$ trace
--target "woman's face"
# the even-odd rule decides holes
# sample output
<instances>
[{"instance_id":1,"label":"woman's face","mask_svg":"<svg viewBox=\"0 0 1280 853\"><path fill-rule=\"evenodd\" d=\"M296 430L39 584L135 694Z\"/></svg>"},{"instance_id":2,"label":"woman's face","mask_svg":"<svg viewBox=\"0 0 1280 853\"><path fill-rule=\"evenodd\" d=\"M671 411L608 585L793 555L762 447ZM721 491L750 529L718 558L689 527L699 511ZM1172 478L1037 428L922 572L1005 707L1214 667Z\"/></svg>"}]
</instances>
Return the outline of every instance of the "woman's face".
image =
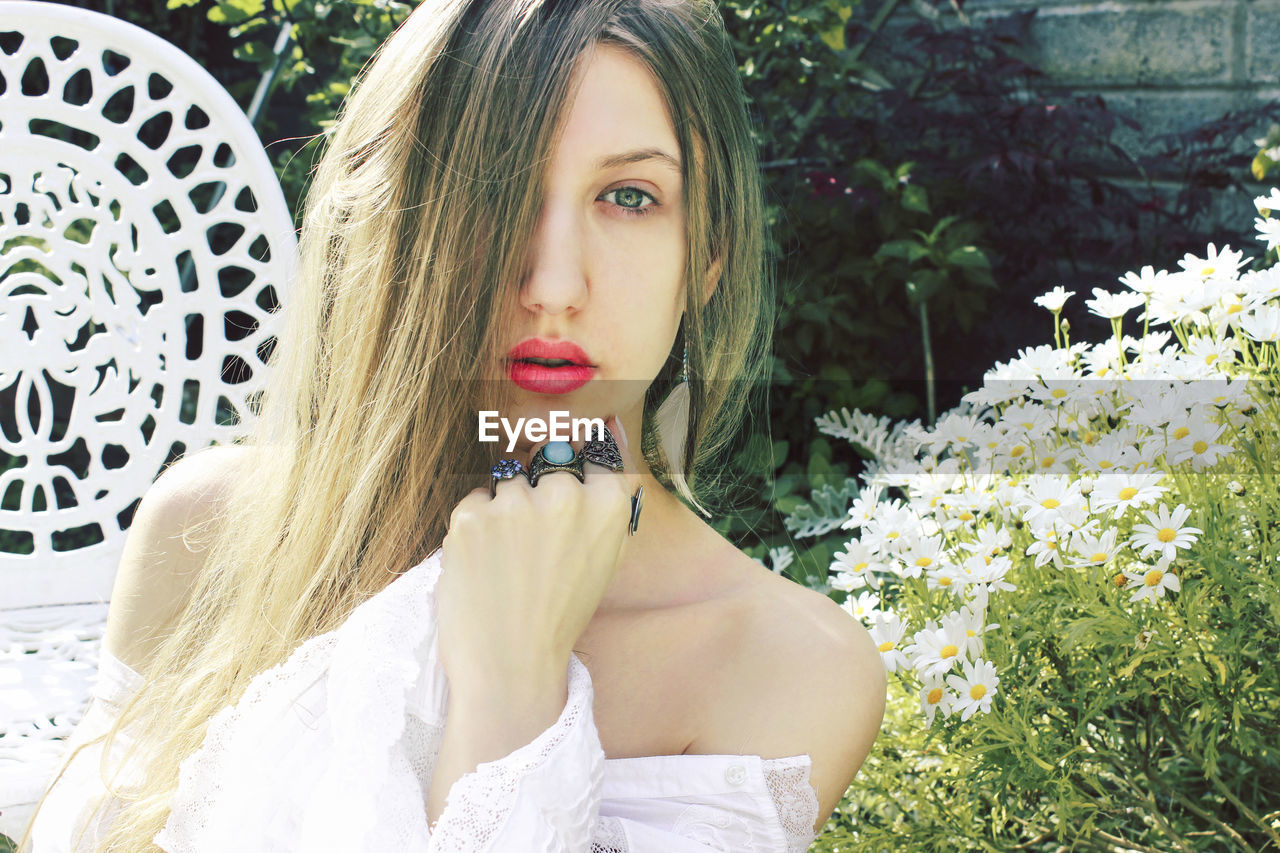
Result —
<instances>
[{"instance_id":1,"label":"woman's face","mask_svg":"<svg viewBox=\"0 0 1280 853\"><path fill-rule=\"evenodd\" d=\"M603 44L580 66L581 84L564 117L563 132L550 157L540 218L532 241L528 278L520 285L515 339L510 341L503 369L507 380L515 384L516 411L503 416L544 417L549 410L567 410L577 417L606 417L613 413L638 426L644 393L670 354L685 305L684 272L686 241L678 142L657 82L643 63L621 48Z\"/></svg>"}]
</instances>

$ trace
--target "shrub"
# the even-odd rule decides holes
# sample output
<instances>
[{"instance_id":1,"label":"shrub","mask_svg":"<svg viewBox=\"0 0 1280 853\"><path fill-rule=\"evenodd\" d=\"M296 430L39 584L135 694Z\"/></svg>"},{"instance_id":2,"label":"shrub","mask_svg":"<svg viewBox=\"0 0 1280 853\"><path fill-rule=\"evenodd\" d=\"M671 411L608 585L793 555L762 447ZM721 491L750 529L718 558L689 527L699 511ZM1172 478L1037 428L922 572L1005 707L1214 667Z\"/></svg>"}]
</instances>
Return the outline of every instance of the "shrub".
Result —
<instances>
[{"instance_id":1,"label":"shrub","mask_svg":"<svg viewBox=\"0 0 1280 853\"><path fill-rule=\"evenodd\" d=\"M1059 316L1070 293L1059 288L1036 300L1053 314L1055 345L1031 348L988 371L983 384L930 428L844 410L817 419L820 431L855 443L872 460L844 518L808 512L788 519L799 535L841 525L859 530L832 563L833 586L848 593L844 607L865 620L904 697L915 697L928 729L926 757L897 719L891 727L887 754L851 795L834 832L857 850L899 846L918 818L932 844L974 833L993 849L1060 842L1121 850L1252 850L1280 844L1280 754L1273 735L1280 722L1280 496L1275 477L1280 465L1280 266L1275 266L1280 237L1280 189L1256 200L1266 253L1252 270L1242 252L1210 246L1204 258L1187 254L1173 273L1150 268L1123 276L1120 294L1095 288L1089 309L1113 325L1109 341L1072 344ZM885 771L921 779L887 800ZM1123 336L1123 317L1143 305L1141 335Z\"/></svg>"}]
</instances>

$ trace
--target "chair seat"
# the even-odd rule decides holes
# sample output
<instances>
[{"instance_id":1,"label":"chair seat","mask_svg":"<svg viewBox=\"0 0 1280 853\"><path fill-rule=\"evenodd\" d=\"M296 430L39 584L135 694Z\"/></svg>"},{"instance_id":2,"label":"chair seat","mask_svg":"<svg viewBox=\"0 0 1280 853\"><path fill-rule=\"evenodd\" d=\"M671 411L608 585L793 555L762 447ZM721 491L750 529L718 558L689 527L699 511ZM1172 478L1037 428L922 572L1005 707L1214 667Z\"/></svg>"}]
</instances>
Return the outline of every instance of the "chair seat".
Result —
<instances>
[{"instance_id":1,"label":"chair seat","mask_svg":"<svg viewBox=\"0 0 1280 853\"><path fill-rule=\"evenodd\" d=\"M0 626L0 752L0 835L19 836L64 753L67 739L85 711L91 691L107 617L106 603L49 606L5 611Z\"/></svg>"}]
</instances>

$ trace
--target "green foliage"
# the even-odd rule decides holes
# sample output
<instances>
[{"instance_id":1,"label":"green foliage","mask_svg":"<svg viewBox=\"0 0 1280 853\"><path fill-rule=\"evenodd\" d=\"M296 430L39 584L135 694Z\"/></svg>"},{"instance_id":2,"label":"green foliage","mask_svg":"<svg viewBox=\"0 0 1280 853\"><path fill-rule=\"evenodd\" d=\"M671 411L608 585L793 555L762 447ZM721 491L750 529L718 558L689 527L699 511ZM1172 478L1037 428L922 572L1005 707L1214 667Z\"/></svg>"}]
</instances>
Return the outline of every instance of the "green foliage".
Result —
<instances>
[{"instance_id":1,"label":"green foliage","mask_svg":"<svg viewBox=\"0 0 1280 853\"><path fill-rule=\"evenodd\" d=\"M1257 181L1264 181L1274 174L1280 174L1280 125L1272 125L1264 138L1257 140L1259 150L1251 165L1251 173Z\"/></svg>"}]
</instances>

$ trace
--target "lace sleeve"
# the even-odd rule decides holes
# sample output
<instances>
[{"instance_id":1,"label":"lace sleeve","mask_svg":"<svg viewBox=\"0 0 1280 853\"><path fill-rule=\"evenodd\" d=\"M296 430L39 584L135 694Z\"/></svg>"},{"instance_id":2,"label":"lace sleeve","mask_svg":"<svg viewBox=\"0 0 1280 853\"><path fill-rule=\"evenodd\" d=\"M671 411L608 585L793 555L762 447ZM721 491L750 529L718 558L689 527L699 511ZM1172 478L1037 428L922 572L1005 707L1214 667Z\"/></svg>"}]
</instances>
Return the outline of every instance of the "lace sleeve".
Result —
<instances>
[{"instance_id":1,"label":"lace sleeve","mask_svg":"<svg viewBox=\"0 0 1280 853\"><path fill-rule=\"evenodd\" d=\"M100 652L98 673L89 704L66 746L67 765L61 772L39 811L31 828L32 853L66 853L73 850L87 850L96 845L118 810L117 804L106 796L105 786L99 774L102 743L79 749L82 745L106 733L114 724L125 702L140 686L142 678L103 648ZM113 744L112 762L120 762L132 741L128 731L122 731ZM117 781L126 787L130 777L126 770Z\"/></svg>"},{"instance_id":2,"label":"lace sleeve","mask_svg":"<svg viewBox=\"0 0 1280 853\"><path fill-rule=\"evenodd\" d=\"M592 715L593 694L589 673L575 655L570 661L568 699L558 721L531 742L496 761L483 763L454 782L446 798L446 805L431 835L430 853L460 853L525 850L546 853L587 853L600 803L604 756Z\"/></svg>"}]
</instances>

